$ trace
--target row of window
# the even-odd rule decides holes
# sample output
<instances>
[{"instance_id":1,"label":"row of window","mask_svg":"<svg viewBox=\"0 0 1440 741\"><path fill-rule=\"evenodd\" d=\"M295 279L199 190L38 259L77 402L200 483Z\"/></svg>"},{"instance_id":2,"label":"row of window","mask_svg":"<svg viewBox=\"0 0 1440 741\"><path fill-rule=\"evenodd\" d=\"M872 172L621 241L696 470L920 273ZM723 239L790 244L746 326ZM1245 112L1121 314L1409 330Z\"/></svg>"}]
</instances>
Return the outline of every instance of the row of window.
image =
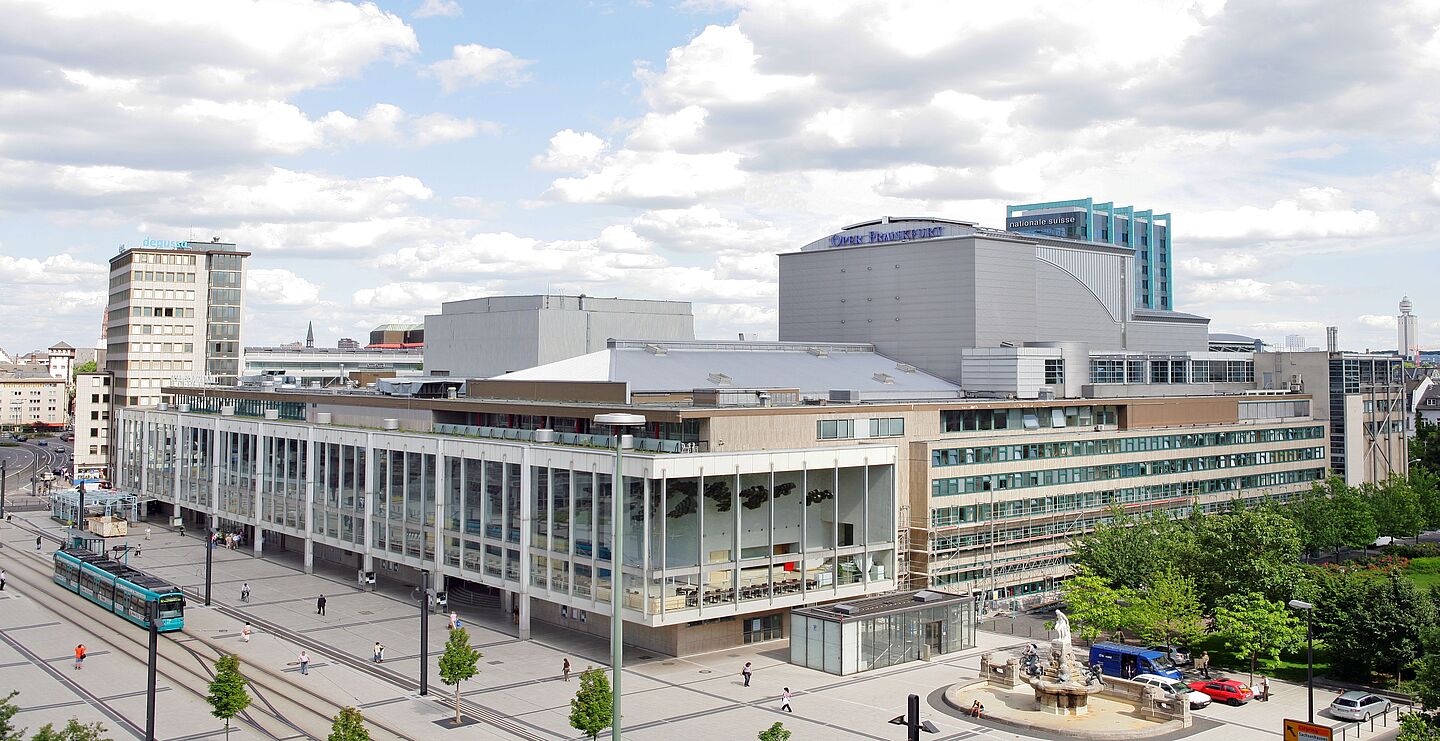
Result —
<instances>
[{"instance_id":1,"label":"row of window","mask_svg":"<svg viewBox=\"0 0 1440 741\"><path fill-rule=\"evenodd\" d=\"M1144 476L1172 474L1324 459L1326 455L1324 447L1307 447L1293 449L1192 457L1133 463L1107 464L993 475L945 478L932 481L932 496L937 497L988 491L1083 483Z\"/></svg>"},{"instance_id":2,"label":"row of window","mask_svg":"<svg viewBox=\"0 0 1440 741\"><path fill-rule=\"evenodd\" d=\"M855 437L855 419L841 419L837 420L817 420L817 439L823 440L844 439L851 439ZM904 418L873 418L868 420L869 431L869 437L895 437L904 435Z\"/></svg>"},{"instance_id":3,"label":"row of window","mask_svg":"<svg viewBox=\"0 0 1440 741\"><path fill-rule=\"evenodd\" d=\"M166 254L134 253L135 262L157 264L190 265L196 265L196 255L190 254Z\"/></svg>"},{"instance_id":4,"label":"row of window","mask_svg":"<svg viewBox=\"0 0 1440 741\"><path fill-rule=\"evenodd\" d=\"M1095 358L1090 360L1090 384L1134 384L1235 383L1250 383L1254 381L1254 361L1221 361L1173 359L1117 358ZM1049 361L1047 361L1047 378L1049 374Z\"/></svg>"},{"instance_id":5,"label":"row of window","mask_svg":"<svg viewBox=\"0 0 1440 741\"><path fill-rule=\"evenodd\" d=\"M1243 430L1203 433L1193 433L1027 444L938 449L932 451L932 466L937 467L983 463L1144 452L1164 450L1318 439L1324 437L1324 428L1320 426L1299 427L1259 430Z\"/></svg>"},{"instance_id":6,"label":"row of window","mask_svg":"<svg viewBox=\"0 0 1440 741\"><path fill-rule=\"evenodd\" d=\"M138 317L189 318L194 317L194 309L185 307L165 307L131 306L131 317Z\"/></svg>"},{"instance_id":7,"label":"row of window","mask_svg":"<svg viewBox=\"0 0 1440 741\"><path fill-rule=\"evenodd\" d=\"M129 348L129 352L134 353L176 353L178 352L189 353L193 352L193 343L130 343Z\"/></svg>"},{"instance_id":8,"label":"row of window","mask_svg":"<svg viewBox=\"0 0 1440 741\"><path fill-rule=\"evenodd\" d=\"M1037 430L1043 428L1087 427L1095 425L1113 426L1118 424L1118 409L1115 405L1079 406L1039 408L1013 408L941 411L941 432L984 431L1014 429Z\"/></svg>"},{"instance_id":9,"label":"row of window","mask_svg":"<svg viewBox=\"0 0 1440 741\"><path fill-rule=\"evenodd\" d=\"M132 271L132 279L137 282L185 283L196 283L196 273L157 271Z\"/></svg>"}]
</instances>

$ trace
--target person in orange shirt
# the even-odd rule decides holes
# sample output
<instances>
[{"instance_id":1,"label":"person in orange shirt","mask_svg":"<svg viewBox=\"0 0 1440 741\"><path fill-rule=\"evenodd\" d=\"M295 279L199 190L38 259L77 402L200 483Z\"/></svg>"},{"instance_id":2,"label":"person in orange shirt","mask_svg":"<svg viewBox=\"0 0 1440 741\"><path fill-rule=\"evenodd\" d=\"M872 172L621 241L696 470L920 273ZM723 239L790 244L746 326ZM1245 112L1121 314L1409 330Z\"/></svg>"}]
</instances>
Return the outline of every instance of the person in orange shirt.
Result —
<instances>
[{"instance_id":1,"label":"person in orange shirt","mask_svg":"<svg viewBox=\"0 0 1440 741\"><path fill-rule=\"evenodd\" d=\"M86 656L86 649L84 644L78 644L75 649L74 654L75 663L74 664L74 668L78 670L83 668L83 662Z\"/></svg>"}]
</instances>

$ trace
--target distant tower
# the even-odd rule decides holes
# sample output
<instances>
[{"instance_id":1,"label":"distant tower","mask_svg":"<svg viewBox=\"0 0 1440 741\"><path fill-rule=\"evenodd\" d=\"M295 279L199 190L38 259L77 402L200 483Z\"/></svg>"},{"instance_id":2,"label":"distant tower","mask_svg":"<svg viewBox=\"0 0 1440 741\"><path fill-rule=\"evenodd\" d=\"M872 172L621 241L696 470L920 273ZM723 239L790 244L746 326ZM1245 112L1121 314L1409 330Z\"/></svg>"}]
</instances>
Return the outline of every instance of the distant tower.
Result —
<instances>
[{"instance_id":1,"label":"distant tower","mask_svg":"<svg viewBox=\"0 0 1440 741\"><path fill-rule=\"evenodd\" d=\"M313 321L308 322L306 341L305 345L307 349L314 349L314 344Z\"/></svg>"},{"instance_id":2,"label":"distant tower","mask_svg":"<svg viewBox=\"0 0 1440 741\"><path fill-rule=\"evenodd\" d=\"M1338 327L1334 326L1326 326L1327 344L1327 350L1331 353L1335 353L1339 351L1338 338Z\"/></svg>"},{"instance_id":3,"label":"distant tower","mask_svg":"<svg viewBox=\"0 0 1440 741\"><path fill-rule=\"evenodd\" d=\"M1296 334L1292 334L1286 336L1286 349L1290 351L1302 351L1306 346L1304 336Z\"/></svg>"},{"instance_id":4,"label":"distant tower","mask_svg":"<svg viewBox=\"0 0 1440 741\"><path fill-rule=\"evenodd\" d=\"M1418 340L1418 317L1411 314L1413 304L1406 295L1399 304L1400 314L1397 318L1397 350L1402 357L1412 360L1416 359L1419 353Z\"/></svg>"}]
</instances>

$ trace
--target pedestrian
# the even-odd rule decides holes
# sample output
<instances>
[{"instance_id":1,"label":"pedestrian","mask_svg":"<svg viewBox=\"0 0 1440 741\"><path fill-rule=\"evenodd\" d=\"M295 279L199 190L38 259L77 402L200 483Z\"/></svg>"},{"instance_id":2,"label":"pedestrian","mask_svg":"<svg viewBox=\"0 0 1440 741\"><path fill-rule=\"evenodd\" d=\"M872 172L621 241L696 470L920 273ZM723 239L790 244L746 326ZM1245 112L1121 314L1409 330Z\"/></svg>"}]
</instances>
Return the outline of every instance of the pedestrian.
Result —
<instances>
[{"instance_id":1,"label":"pedestrian","mask_svg":"<svg viewBox=\"0 0 1440 741\"><path fill-rule=\"evenodd\" d=\"M746 662L742 668L743 686L749 687L752 675L752 662Z\"/></svg>"},{"instance_id":2,"label":"pedestrian","mask_svg":"<svg viewBox=\"0 0 1440 741\"><path fill-rule=\"evenodd\" d=\"M381 642L376 641L373 648L372 662L377 663L383 663L383 653L385 648Z\"/></svg>"},{"instance_id":3,"label":"pedestrian","mask_svg":"<svg viewBox=\"0 0 1440 741\"><path fill-rule=\"evenodd\" d=\"M788 687L783 690L780 710L793 713L793 709L791 707L791 693Z\"/></svg>"},{"instance_id":4,"label":"pedestrian","mask_svg":"<svg viewBox=\"0 0 1440 741\"><path fill-rule=\"evenodd\" d=\"M42 550L42 537L37 535L36 540L36 548L37 552Z\"/></svg>"},{"instance_id":5,"label":"pedestrian","mask_svg":"<svg viewBox=\"0 0 1440 741\"><path fill-rule=\"evenodd\" d=\"M448 617L448 629L453 630L457 628L459 624L459 618L457 612L452 611Z\"/></svg>"},{"instance_id":6,"label":"pedestrian","mask_svg":"<svg viewBox=\"0 0 1440 741\"><path fill-rule=\"evenodd\" d=\"M307 652L302 649L299 654L298 658L298 662L300 669L300 673L303 675L308 675L308 666L310 659Z\"/></svg>"},{"instance_id":7,"label":"pedestrian","mask_svg":"<svg viewBox=\"0 0 1440 741\"><path fill-rule=\"evenodd\" d=\"M147 525L145 532L145 540L151 540L152 528Z\"/></svg>"},{"instance_id":8,"label":"pedestrian","mask_svg":"<svg viewBox=\"0 0 1440 741\"><path fill-rule=\"evenodd\" d=\"M570 674L571 670L571 666L568 658L564 658L562 666L562 673L563 681L568 682L568 678Z\"/></svg>"},{"instance_id":9,"label":"pedestrian","mask_svg":"<svg viewBox=\"0 0 1440 741\"><path fill-rule=\"evenodd\" d=\"M83 663L87 652L84 644L78 644L75 649L74 654L74 668L78 670L83 668Z\"/></svg>"},{"instance_id":10,"label":"pedestrian","mask_svg":"<svg viewBox=\"0 0 1440 741\"><path fill-rule=\"evenodd\" d=\"M248 602L249 600L251 591L248 582L243 582L240 591L240 598L242 602Z\"/></svg>"},{"instance_id":11,"label":"pedestrian","mask_svg":"<svg viewBox=\"0 0 1440 741\"><path fill-rule=\"evenodd\" d=\"M247 621L242 628L241 632L242 642L247 643L249 642L253 632L250 624Z\"/></svg>"},{"instance_id":12,"label":"pedestrian","mask_svg":"<svg viewBox=\"0 0 1440 741\"><path fill-rule=\"evenodd\" d=\"M317 614L322 616L325 614L326 600L325 596L323 594L318 597L316 605L317 605Z\"/></svg>"},{"instance_id":13,"label":"pedestrian","mask_svg":"<svg viewBox=\"0 0 1440 741\"><path fill-rule=\"evenodd\" d=\"M1270 689L1268 681L1268 678L1262 675L1260 683L1260 700L1263 702L1268 702L1270 698Z\"/></svg>"},{"instance_id":14,"label":"pedestrian","mask_svg":"<svg viewBox=\"0 0 1440 741\"><path fill-rule=\"evenodd\" d=\"M1205 679L1210 679L1209 668L1211 659L1208 651L1205 651L1195 663L1197 669Z\"/></svg>"},{"instance_id":15,"label":"pedestrian","mask_svg":"<svg viewBox=\"0 0 1440 741\"><path fill-rule=\"evenodd\" d=\"M177 526L177 531L179 536L183 538L185 534L185 530L183 522Z\"/></svg>"},{"instance_id":16,"label":"pedestrian","mask_svg":"<svg viewBox=\"0 0 1440 741\"><path fill-rule=\"evenodd\" d=\"M4 591L7 579L5 570L0 568L0 591Z\"/></svg>"}]
</instances>

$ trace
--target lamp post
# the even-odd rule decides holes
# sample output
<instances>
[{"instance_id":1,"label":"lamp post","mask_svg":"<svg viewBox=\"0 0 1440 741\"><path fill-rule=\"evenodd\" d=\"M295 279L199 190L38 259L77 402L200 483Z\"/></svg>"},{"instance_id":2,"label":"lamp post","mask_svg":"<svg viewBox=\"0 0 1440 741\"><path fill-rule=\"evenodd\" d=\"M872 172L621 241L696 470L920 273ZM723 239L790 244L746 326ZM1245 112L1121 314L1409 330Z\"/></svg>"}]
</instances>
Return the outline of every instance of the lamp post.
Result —
<instances>
[{"instance_id":1,"label":"lamp post","mask_svg":"<svg viewBox=\"0 0 1440 741\"><path fill-rule=\"evenodd\" d=\"M1308 718L1310 723L1314 724L1314 694L1313 671L1313 637L1311 621L1311 615L1314 608L1313 604L1299 600L1290 600L1287 605L1293 609L1304 611L1306 618L1307 650L1307 676L1308 698Z\"/></svg>"},{"instance_id":2,"label":"lamp post","mask_svg":"<svg viewBox=\"0 0 1440 741\"><path fill-rule=\"evenodd\" d=\"M613 679L612 698L612 741L621 741L621 678L623 662L622 574L624 554L623 525L625 516L622 467L623 455L623 435L625 428L645 425L646 420L642 415L618 412L595 415L594 424L609 426L613 432L615 444L615 466L612 481L612 521L614 528L611 552L611 646Z\"/></svg>"},{"instance_id":3,"label":"lamp post","mask_svg":"<svg viewBox=\"0 0 1440 741\"><path fill-rule=\"evenodd\" d=\"M159 605L158 601L147 602L147 610L150 626L149 632L147 688L146 701L146 728L144 741L155 741L156 697L158 654L158 633Z\"/></svg>"},{"instance_id":4,"label":"lamp post","mask_svg":"<svg viewBox=\"0 0 1440 741\"><path fill-rule=\"evenodd\" d=\"M205 580L204 605L207 607L211 606L212 576L213 553L216 541L214 528L207 528L206 545Z\"/></svg>"},{"instance_id":5,"label":"lamp post","mask_svg":"<svg viewBox=\"0 0 1440 741\"><path fill-rule=\"evenodd\" d=\"M6 479L8 474L7 471L8 461L0 460L0 519L4 519L5 511Z\"/></svg>"}]
</instances>

